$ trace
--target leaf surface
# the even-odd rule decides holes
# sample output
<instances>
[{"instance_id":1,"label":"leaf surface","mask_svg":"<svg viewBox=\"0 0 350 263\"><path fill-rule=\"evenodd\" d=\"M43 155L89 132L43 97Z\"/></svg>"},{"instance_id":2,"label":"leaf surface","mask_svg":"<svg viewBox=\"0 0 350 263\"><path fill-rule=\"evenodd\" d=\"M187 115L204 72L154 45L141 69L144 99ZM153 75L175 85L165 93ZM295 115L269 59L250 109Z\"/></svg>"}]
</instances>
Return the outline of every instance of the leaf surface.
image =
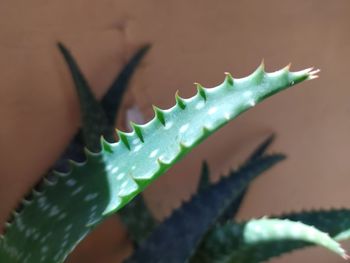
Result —
<instances>
[{"instance_id":1,"label":"leaf surface","mask_svg":"<svg viewBox=\"0 0 350 263\"><path fill-rule=\"evenodd\" d=\"M204 237L208 232L232 204L233 200L237 199L250 181L265 171L284 158L283 155L272 155L260 158L246 164L236 171L230 174L230 176L222 178L219 182L203 190L191 198L191 200L185 203L160 225L152 233L149 238L145 240L126 263L135 263L139 262L148 263L159 263L166 262L170 263L187 262L195 251Z\"/></svg>"},{"instance_id":2,"label":"leaf surface","mask_svg":"<svg viewBox=\"0 0 350 263\"><path fill-rule=\"evenodd\" d=\"M321 236L311 234L306 230L296 230L292 227L287 225L282 227L278 222L269 226L270 228L262 229L260 235L269 237L269 239L260 239L255 243L242 241L242 235L246 222L240 223L229 222L223 226L217 226L211 230L198 250L195 259L194 263L220 263L218 262L253 263L264 262L274 257L302 248L313 245L328 246L329 249L343 256L344 258L348 258L342 248L327 237L326 240L322 239L311 241L310 237L324 237L323 233ZM348 233L350 229L350 210L346 209L336 209L332 210L325 210L305 211L297 213L285 214L278 217L278 220L285 220L299 222L313 227L328 234L336 240L340 241L349 238ZM275 236L273 238L266 233L271 233ZM277 231L271 231L271 227ZM282 236L282 231L286 231Z\"/></svg>"},{"instance_id":3,"label":"leaf surface","mask_svg":"<svg viewBox=\"0 0 350 263\"><path fill-rule=\"evenodd\" d=\"M117 131L119 139L118 143L109 143L103 139L101 143L102 152L96 153L86 151L87 159L85 163L72 163L70 173L56 173L57 179L54 183L46 180L42 192L33 192L33 200L24 202L24 208L19 214L15 215L6 230L5 236L1 237L0 250L0 262L42 263L61 263L82 239L98 224L104 219L123 207L133 198L207 137L240 114L264 99L284 89L304 80L315 78L315 73L312 69L296 72L290 72L288 68L272 73L266 73L261 67L250 76L239 79L233 79L229 74L223 83L212 89L207 89L197 84L198 92L194 97L187 99L176 97L177 104L168 110L164 110L154 107L155 117L144 125L132 125L134 129L131 133Z\"/></svg>"}]
</instances>

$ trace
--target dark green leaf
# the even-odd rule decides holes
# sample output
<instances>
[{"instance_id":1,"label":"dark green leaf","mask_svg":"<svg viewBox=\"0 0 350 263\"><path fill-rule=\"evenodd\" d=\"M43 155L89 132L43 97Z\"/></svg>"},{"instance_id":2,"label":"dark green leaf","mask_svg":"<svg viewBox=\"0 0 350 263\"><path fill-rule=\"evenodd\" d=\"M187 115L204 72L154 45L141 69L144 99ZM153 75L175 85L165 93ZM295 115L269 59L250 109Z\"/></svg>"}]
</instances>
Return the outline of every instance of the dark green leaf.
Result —
<instances>
[{"instance_id":1,"label":"dark green leaf","mask_svg":"<svg viewBox=\"0 0 350 263\"><path fill-rule=\"evenodd\" d=\"M232 202L231 206L228 207L225 212L218 221L217 223L225 223L226 221L231 219L235 217L238 212L245 197L248 191L249 185L248 183L246 188L238 198ZM266 152L271 144L273 143L275 136L272 134L259 145L248 158L246 161L247 162L253 161L263 156Z\"/></svg>"},{"instance_id":2,"label":"dark green leaf","mask_svg":"<svg viewBox=\"0 0 350 263\"><path fill-rule=\"evenodd\" d=\"M153 233L141 244L139 249L125 262L129 263L134 263L138 262L147 263L161 263L165 262L172 263L187 262L195 251L202 239L221 216L232 203L244 190L251 179L259 175L283 159L283 155L277 155L265 156L247 163L228 177L222 178L219 182L200 192L174 212L171 216L155 229Z\"/></svg>"},{"instance_id":3,"label":"dark green leaf","mask_svg":"<svg viewBox=\"0 0 350 263\"><path fill-rule=\"evenodd\" d=\"M68 49L66 49L62 44L58 44L59 48L63 55L69 68L75 84L79 99L81 111L82 125L82 132L86 146L89 149L94 152L97 152L101 150L100 145L100 139L102 134L109 142L114 142L114 131L113 126L111 126L104 111L104 110L100 104L96 99L89 86L85 78L81 72L77 64Z\"/></svg>"},{"instance_id":4,"label":"dark green leaf","mask_svg":"<svg viewBox=\"0 0 350 263\"><path fill-rule=\"evenodd\" d=\"M102 99L101 104L110 123L110 124L114 126L115 121L117 117L118 110L120 106L123 96L136 69L139 65L142 60L149 50L151 46L146 44L145 46L141 47L125 66L117 77L108 91Z\"/></svg>"}]
</instances>

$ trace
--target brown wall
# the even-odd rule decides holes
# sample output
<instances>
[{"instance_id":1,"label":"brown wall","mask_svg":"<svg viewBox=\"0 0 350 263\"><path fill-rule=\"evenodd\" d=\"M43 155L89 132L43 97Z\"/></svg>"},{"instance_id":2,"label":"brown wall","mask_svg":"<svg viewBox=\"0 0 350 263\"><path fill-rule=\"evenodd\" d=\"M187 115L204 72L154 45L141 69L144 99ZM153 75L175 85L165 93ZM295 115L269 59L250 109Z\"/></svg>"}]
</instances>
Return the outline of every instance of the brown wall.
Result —
<instances>
[{"instance_id":1,"label":"brown wall","mask_svg":"<svg viewBox=\"0 0 350 263\"><path fill-rule=\"evenodd\" d=\"M197 0L159 1L88 0L32 1L7 0L0 2L0 121L0 222L4 221L8 213L26 191L54 161L62 151L77 127L79 118L77 100L67 69L55 46L57 40L63 41L72 49L98 96L102 95L105 89L136 47L145 42L153 42L153 48L134 79L127 101L137 103L147 117L151 117L151 104L168 107L174 104L173 94L178 88L184 97L195 93L192 83L198 81L206 86L212 86L223 80L223 71L230 71L236 76L248 75L264 57L267 70L275 70L291 62L295 70L315 65L321 69L321 78L275 96L242 116L212 137L146 191L146 197L157 216L162 217L179 204L180 198L187 198L195 187L201 160L206 157L217 175L238 164L256 144L272 131L278 133L278 140L272 149L288 153L289 159L255 182L240 214L240 218L258 216L308 208L349 206L350 157L350 84L349 80L350 38L350 2L345 0L331 1L276 1L202 1ZM337 257L318 249L296 255L275 262L341 262ZM72 262L112 262L113 253L107 255L105 261L96 259L87 252L95 240L91 239L80 252ZM126 236L115 223L109 222L122 239ZM97 238L105 232L111 233L101 228Z\"/></svg>"}]
</instances>

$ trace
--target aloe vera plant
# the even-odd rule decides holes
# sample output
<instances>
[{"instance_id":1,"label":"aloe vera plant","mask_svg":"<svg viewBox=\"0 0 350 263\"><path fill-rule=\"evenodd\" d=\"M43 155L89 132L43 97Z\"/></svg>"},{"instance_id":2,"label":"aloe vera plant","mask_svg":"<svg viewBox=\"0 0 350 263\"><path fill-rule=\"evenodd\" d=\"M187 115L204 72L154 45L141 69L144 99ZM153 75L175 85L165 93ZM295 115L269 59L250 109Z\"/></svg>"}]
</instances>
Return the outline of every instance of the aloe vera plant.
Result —
<instances>
[{"instance_id":1,"label":"aloe vera plant","mask_svg":"<svg viewBox=\"0 0 350 263\"><path fill-rule=\"evenodd\" d=\"M122 208L153 181L165 172L193 148L214 132L234 118L266 98L286 88L305 80L316 78L317 70L309 69L297 72L290 72L288 67L272 73L265 73L263 63L254 73L245 78L235 79L227 73L224 82L214 88L208 89L196 84L198 92L194 97L185 99L175 94L176 105L165 111L154 106L155 117L146 124L141 124L130 123L134 131L127 133L117 130L119 141L115 143L102 138L99 149L85 148L86 161L82 163L71 161L70 171L66 173L53 171L54 181L45 180L40 191L33 190L33 200L23 200L23 208L19 213L15 213L12 221L7 225L5 235L0 238L0 261L12 263L63 262L76 245L98 224L104 219ZM329 239L329 247L334 247L339 254L344 253ZM315 235L322 235L315 230Z\"/></svg>"},{"instance_id":2,"label":"aloe vera plant","mask_svg":"<svg viewBox=\"0 0 350 263\"><path fill-rule=\"evenodd\" d=\"M140 247L126 263L146 262L187 262L191 257L211 227L223 217L232 204L232 200L236 200L242 193L251 179L257 176L284 158L283 155L276 154L271 156L265 156L255 162L250 162L229 176L221 180L216 184L200 192L196 195L188 202L187 201L159 226L151 233L150 237L143 242Z\"/></svg>"},{"instance_id":3,"label":"aloe vera plant","mask_svg":"<svg viewBox=\"0 0 350 263\"><path fill-rule=\"evenodd\" d=\"M274 137L271 136L260 145L240 168L232 172L228 176L224 177L216 184L210 185L209 180L210 176L208 165L204 165L199 186L199 191L187 202L177 209L165 220L145 239L141 243L131 257L124 262L129 263L181 262L202 263L211 262L224 263L258 263L291 251L314 244L325 247L347 259L348 257L344 250L335 240L343 240L349 237L349 210L311 211L307 211L270 218L253 219L242 222L232 221L236 214L249 185L252 180L284 158L283 154L265 154ZM138 208L134 212L137 216L141 213Z\"/></svg>"}]
</instances>

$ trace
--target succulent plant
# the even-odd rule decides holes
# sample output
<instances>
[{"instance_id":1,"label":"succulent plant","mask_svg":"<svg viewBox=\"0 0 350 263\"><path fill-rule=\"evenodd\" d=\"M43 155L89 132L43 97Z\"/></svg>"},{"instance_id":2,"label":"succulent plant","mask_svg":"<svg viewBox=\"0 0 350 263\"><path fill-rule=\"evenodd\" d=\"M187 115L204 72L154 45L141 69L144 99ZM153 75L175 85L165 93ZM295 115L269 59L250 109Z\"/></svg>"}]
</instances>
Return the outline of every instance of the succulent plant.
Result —
<instances>
[{"instance_id":1,"label":"succulent plant","mask_svg":"<svg viewBox=\"0 0 350 263\"><path fill-rule=\"evenodd\" d=\"M112 97L124 92L131 73L115 81L122 92L111 91L100 103L94 98L86 80L69 52L64 46L59 45L71 71L80 99L83 127L74 142L80 147L82 141L85 146L85 158L83 162L72 157L74 161L69 161L69 170L51 171L43 180L39 188L32 189L31 196L22 201L22 209L13 213L13 218L8 222L5 233L0 239L0 261L11 263L59 263L64 261L70 253L91 230L109 216L120 210L129 203L151 183L165 172L199 143L237 116L271 95L305 80L316 78L317 70L309 69L297 72L291 72L288 66L276 72L266 73L262 63L253 74L238 80L227 73L224 82L215 87L208 89L196 83L197 94L191 98L185 99L175 94L176 105L165 111L154 106L154 118L146 124L130 123L133 128L132 132L113 131L116 107L111 106ZM268 144L264 143L239 170L212 186L208 186L208 178L203 175L201 191L161 224L153 220L149 212L145 211L145 205L140 198L136 199L138 207L142 207L154 232L134 238L139 248L126 262L195 262L208 259L217 253L218 249L213 242L229 239L222 248L229 248L230 252L214 258L219 262L240 262L246 250L260 251L260 244L289 240L306 241L324 246L347 258L344 251L336 241L321 231L305 224L285 219L256 219L241 223L232 222L224 223L235 214L251 180L277 162L283 159L283 155L263 155ZM177 241L178 245L170 244L171 248L162 245L163 238L186 233L185 242ZM139 54L128 69L132 72L148 48L146 47ZM279 250L283 253L301 245L293 245ZM196 226L187 222L194 222L196 215L202 215ZM124 208L124 222L131 222L127 219L128 213ZM336 236L346 229L338 229ZM274 255L266 253L266 258ZM116 134L120 140L115 142ZM116 102L120 103L121 95ZM176 227L179 233L173 232ZM203 206L203 202L209 206Z\"/></svg>"},{"instance_id":2,"label":"succulent plant","mask_svg":"<svg viewBox=\"0 0 350 263\"><path fill-rule=\"evenodd\" d=\"M349 237L350 219L349 221L350 210L342 209L311 211L247 220L243 222L239 222L234 219L241 204L248 187L252 180L286 157L282 154L265 154L274 137L270 136L256 149L240 168L231 172L228 176L222 177L218 183L210 185L209 180L210 176L207 163L203 166L201 178L197 193L188 201L181 206L143 238L133 254L125 263L172 262L211 263L252 263L263 262L269 259L305 246L318 245L325 247L347 259L348 257L344 250L335 240L343 240ZM135 217L142 213L149 214L146 207L140 207L129 212L129 218L134 211ZM134 224L128 225L132 233L138 228L136 221L142 226L142 222L135 220Z\"/></svg>"}]
</instances>

